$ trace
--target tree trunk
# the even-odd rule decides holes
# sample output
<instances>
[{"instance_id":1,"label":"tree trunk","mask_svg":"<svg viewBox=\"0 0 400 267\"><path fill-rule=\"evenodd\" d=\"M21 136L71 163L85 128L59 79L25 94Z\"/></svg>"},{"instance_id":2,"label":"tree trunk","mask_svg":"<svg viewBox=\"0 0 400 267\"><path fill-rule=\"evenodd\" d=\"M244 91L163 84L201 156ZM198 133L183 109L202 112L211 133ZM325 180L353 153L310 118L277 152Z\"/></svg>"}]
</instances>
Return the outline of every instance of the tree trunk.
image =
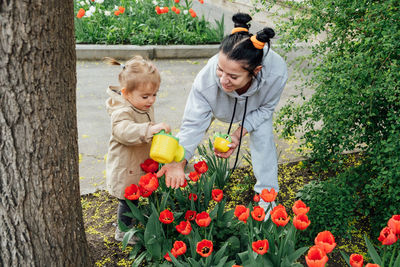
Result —
<instances>
[{"instance_id":1,"label":"tree trunk","mask_svg":"<svg viewBox=\"0 0 400 267\"><path fill-rule=\"evenodd\" d=\"M0 266L92 266L85 235L80 201L76 109L76 67L73 2L54 0L0 0L0 9L0 154Z\"/></svg>"}]
</instances>

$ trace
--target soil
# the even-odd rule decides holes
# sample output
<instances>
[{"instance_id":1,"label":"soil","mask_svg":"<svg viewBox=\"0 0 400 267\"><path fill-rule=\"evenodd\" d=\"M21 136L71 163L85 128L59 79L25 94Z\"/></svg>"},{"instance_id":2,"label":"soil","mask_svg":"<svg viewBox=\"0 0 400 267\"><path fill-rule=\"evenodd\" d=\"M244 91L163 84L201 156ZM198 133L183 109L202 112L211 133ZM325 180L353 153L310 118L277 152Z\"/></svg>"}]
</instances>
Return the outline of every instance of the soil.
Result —
<instances>
[{"instance_id":1,"label":"soil","mask_svg":"<svg viewBox=\"0 0 400 267\"><path fill-rule=\"evenodd\" d=\"M114 235L116 227L116 218L118 201L103 190L95 193L87 195L81 197L87 239L93 260L97 266L131 266L133 261L129 259L130 246L123 251L121 243L114 240ZM304 167L302 162L284 164L279 166L279 176L280 192L278 195L278 202L283 204L284 206L289 207L294 203L296 192L304 185L316 177L314 173L309 169ZM228 191L223 193L227 198L228 207L233 207L237 204L247 205L252 199L254 194L253 187L256 181L250 167L246 168L237 169L231 179ZM327 267L346 266L337 248L327 256L329 256ZM345 241L339 237L335 237L338 246L346 246ZM362 240L358 239L360 244L354 244L354 239L350 246L357 245L358 248L363 247ZM363 229L367 226L363 222L359 222L358 229ZM303 255L300 259L300 263L307 266Z\"/></svg>"}]
</instances>

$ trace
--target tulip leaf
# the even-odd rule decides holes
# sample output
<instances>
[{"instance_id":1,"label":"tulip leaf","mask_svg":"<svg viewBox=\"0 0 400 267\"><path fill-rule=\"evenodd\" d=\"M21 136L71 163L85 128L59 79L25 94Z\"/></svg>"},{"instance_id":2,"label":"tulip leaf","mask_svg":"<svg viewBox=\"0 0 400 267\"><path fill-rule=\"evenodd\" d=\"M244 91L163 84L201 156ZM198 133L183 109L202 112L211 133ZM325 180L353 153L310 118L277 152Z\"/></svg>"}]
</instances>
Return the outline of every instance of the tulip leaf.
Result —
<instances>
[{"instance_id":1,"label":"tulip leaf","mask_svg":"<svg viewBox=\"0 0 400 267\"><path fill-rule=\"evenodd\" d=\"M400 266L400 253L399 253L393 265L392 264L393 267ZM395 253L394 251L393 253Z\"/></svg>"},{"instance_id":2,"label":"tulip leaf","mask_svg":"<svg viewBox=\"0 0 400 267\"><path fill-rule=\"evenodd\" d=\"M138 253L142 248L142 245L139 243L132 247L132 249L129 255L129 259L133 259L136 258L136 257Z\"/></svg>"},{"instance_id":3,"label":"tulip leaf","mask_svg":"<svg viewBox=\"0 0 400 267\"><path fill-rule=\"evenodd\" d=\"M350 264L349 257L345 252L341 251L340 252L340 253L342 257L349 266L352 266Z\"/></svg>"},{"instance_id":4,"label":"tulip leaf","mask_svg":"<svg viewBox=\"0 0 400 267\"><path fill-rule=\"evenodd\" d=\"M219 249L217 253L215 253L214 258L214 262L217 263L221 261L221 259L225 253L225 251L228 245L228 242L224 242L226 243ZM226 262L226 259L225 260Z\"/></svg>"},{"instance_id":5,"label":"tulip leaf","mask_svg":"<svg viewBox=\"0 0 400 267\"><path fill-rule=\"evenodd\" d=\"M127 203L135 218L143 224L145 225L146 224L144 216L143 217L142 213L135 204L133 204L130 200L126 199L126 203Z\"/></svg>"},{"instance_id":6,"label":"tulip leaf","mask_svg":"<svg viewBox=\"0 0 400 267\"><path fill-rule=\"evenodd\" d=\"M202 267L202 265L197 261L192 258L187 258L188 262L192 265L189 266L194 267Z\"/></svg>"},{"instance_id":7,"label":"tulip leaf","mask_svg":"<svg viewBox=\"0 0 400 267\"><path fill-rule=\"evenodd\" d=\"M161 226L158 220L158 216L157 212L153 212L149 218L148 223L147 223L144 235L145 246L149 253L156 259L160 259L161 257L161 246L162 240L159 240L159 242L155 242L152 240L158 238L162 238L161 231L160 230L162 226Z\"/></svg>"},{"instance_id":8,"label":"tulip leaf","mask_svg":"<svg viewBox=\"0 0 400 267\"><path fill-rule=\"evenodd\" d=\"M122 250L124 250L125 249L127 245L129 240L132 238L135 233L139 231L140 230L136 229L133 228L131 229L127 232L125 233L122 243L123 245Z\"/></svg>"},{"instance_id":9,"label":"tulip leaf","mask_svg":"<svg viewBox=\"0 0 400 267\"><path fill-rule=\"evenodd\" d=\"M164 210L167 205L167 200L168 202L170 192L168 191L167 193L163 192L162 197L161 205L160 206L160 210Z\"/></svg>"},{"instance_id":10,"label":"tulip leaf","mask_svg":"<svg viewBox=\"0 0 400 267\"><path fill-rule=\"evenodd\" d=\"M228 256L226 256L224 257L218 261L214 258L214 263L218 265L215 265L215 267L222 267L224 266L226 261L228 258ZM228 265L231 266L233 265Z\"/></svg>"},{"instance_id":11,"label":"tulip leaf","mask_svg":"<svg viewBox=\"0 0 400 267\"><path fill-rule=\"evenodd\" d=\"M375 263L379 265L382 265L382 262L380 257L375 249L373 245L369 240L365 234L364 238L366 243L366 245L368 249L368 253L374 262Z\"/></svg>"},{"instance_id":12,"label":"tulip leaf","mask_svg":"<svg viewBox=\"0 0 400 267\"><path fill-rule=\"evenodd\" d=\"M137 267L139 267L147 253L147 251L145 251L141 253L135 260L132 264L132 266Z\"/></svg>"},{"instance_id":13,"label":"tulip leaf","mask_svg":"<svg viewBox=\"0 0 400 267\"><path fill-rule=\"evenodd\" d=\"M308 250L308 247L303 247L301 248L300 248L293 252L292 254L288 255L288 260L292 263L294 262L302 255Z\"/></svg>"},{"instance_id":14,"label":"tulip leaf","mask_svg":"<svg viewBox=\"0 0 400 267\"><path fill-rule=\"evenodd\" d=\"M172 261L176 267L185 267L185 265L184 265L178 261L170 251L168 251L168 253Z\"/></svg>"}]
</instances>

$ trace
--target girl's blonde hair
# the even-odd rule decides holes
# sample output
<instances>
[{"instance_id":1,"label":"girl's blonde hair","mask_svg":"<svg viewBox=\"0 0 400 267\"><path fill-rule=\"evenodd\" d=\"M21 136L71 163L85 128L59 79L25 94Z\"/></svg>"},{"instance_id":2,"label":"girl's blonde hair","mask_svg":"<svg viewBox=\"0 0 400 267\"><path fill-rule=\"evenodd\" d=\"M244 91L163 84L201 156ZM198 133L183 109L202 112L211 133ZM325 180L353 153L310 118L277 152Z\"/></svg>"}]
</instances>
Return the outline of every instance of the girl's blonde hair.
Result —
<instances>
[{"instance_id":1,"label":"girl's blonde hair","mask_svg":"<svg viewBox=\"0 0 400 267\"><path fill-rule=\"evenodd\" d=\"M144 84L150 84L157 88L160 86L161 80L159 72L157 68L149 61L138 55L132 58L124 64L120 63L116 59L108 57L104 57L103 61L111 65L119 65L122 67L122 71L120 72L118 77L121 88L126 88L127 92L132 91Z\"/></svg>"}]
</instances>

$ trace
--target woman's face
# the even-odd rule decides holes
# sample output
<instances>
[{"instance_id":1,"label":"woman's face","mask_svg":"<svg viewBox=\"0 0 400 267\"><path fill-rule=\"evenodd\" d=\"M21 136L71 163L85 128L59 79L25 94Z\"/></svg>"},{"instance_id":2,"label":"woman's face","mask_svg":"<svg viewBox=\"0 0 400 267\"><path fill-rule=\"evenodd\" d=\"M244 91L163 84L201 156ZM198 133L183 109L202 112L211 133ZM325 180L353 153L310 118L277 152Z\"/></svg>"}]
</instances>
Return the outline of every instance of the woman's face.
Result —
<instances>
[{"instance_id":1,"label":"woman's face","mask_svg":"<svg viewBox=\"0 0 400 267\"><path fill-rule=\"evenodd\" d=\"M238 61L228 59L228 58L223 52L219 52L219 57L216 72L217 76L219 77L222 88L225 92L232 92L238 89L242 88L247 85L252 78L249 72L243 68L241 63Z\"/></svg>"}]
</instances>

